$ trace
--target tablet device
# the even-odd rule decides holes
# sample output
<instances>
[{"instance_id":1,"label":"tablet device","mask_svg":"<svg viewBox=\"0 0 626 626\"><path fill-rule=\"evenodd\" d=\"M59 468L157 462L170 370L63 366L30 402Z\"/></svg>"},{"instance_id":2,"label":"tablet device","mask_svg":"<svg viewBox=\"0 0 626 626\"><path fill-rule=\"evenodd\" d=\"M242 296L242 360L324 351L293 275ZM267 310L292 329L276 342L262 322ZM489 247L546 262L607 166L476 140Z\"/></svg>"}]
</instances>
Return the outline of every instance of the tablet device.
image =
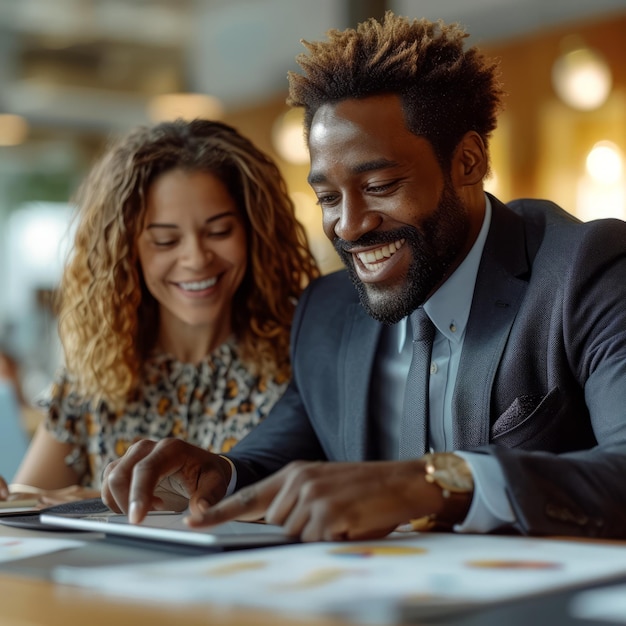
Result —
<instances>
[{"instance_id":1,"label":"tablet device","mask_svg":"<svg viewBox=\"0 0 626 626\"><path fill-rule=\"evenodd\" d=\"M191 547L224 548L258 547L293 543L297 542L297 538L288 535L282 527L258 522L248 522L234 521L206 528L189 528L183 520L189 512L178 513L168 512L152 512L139 524L131 524L127 516L110 512L79 516L50 513L41 513L40 520L44 525L57 526L72 530L80 530L101 533L111 537L150 541Z\"/></svg>"}]
</instances>

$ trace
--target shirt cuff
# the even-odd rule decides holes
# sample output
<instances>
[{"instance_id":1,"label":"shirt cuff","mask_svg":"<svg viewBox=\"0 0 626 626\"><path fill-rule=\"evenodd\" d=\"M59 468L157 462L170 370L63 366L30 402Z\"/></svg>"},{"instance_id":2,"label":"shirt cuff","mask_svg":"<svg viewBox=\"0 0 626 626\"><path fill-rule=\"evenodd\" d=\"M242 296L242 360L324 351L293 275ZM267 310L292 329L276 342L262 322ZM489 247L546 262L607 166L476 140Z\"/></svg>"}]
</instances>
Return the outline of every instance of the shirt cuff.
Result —
<instances>
[{"instance_id":1,"label":"shirt cuff","mask_svg":"<svg viewBox=\"0 0 626 626\"><path fill-rule=\"evenodd\" d=\"M512 524L516 519L506 494L506 487L504 475L498 461L492 456L476 453L455 451L454 453L464 459L471 469L474 481L474 495L467 516L463 522L454 526L455 532L468 533L484 533Z\"/></svg>"},{"instance_id":2,"label":"shirt cuff","mask_svg":"<svg viewBox=\"0 0 626 626\"><path fill-rule=\"evenodd\" d=\"M230 496L234 491L236 486L237 480L237 473L236 468L233 462L227 457L222 455L218 455L222 458L226 460L229 464L231 468L231 477L224 497Z\"/></svg>"}]
</instances>

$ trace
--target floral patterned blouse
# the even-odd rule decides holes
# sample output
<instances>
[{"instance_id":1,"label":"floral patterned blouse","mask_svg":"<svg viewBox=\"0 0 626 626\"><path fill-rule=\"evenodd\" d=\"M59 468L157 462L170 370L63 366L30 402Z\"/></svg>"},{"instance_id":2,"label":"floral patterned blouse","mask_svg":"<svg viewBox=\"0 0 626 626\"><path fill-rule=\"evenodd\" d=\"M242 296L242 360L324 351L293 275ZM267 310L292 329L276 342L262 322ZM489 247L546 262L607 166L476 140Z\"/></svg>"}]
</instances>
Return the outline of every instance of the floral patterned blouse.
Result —
<instances>
[{"instance_id":1,"label":"floral patterned blouse","mask_svg":"<svg viewBox=\"0 0 626 626\"><path fill-rule=\"evenodd\" d=\"M63 369L53 384L49 396L40 403L47 410L46 429L60 442L74 444L73 450L66 458L66 463L79 475L82 486L100 489L103 470L109 462L122 456L131 444L140 439L160 440L169 437L176 437L217 453L226 452L264 418L286 388L287 381L252 375L239 358L234 342L225 342L197 365L177 361L171 355L159 354L152 357L144 364L143 381L136 400L128 404L121 414L113 412L104 402L92 404L73 390L67 372Z\"/></svg>"}]
</instances>

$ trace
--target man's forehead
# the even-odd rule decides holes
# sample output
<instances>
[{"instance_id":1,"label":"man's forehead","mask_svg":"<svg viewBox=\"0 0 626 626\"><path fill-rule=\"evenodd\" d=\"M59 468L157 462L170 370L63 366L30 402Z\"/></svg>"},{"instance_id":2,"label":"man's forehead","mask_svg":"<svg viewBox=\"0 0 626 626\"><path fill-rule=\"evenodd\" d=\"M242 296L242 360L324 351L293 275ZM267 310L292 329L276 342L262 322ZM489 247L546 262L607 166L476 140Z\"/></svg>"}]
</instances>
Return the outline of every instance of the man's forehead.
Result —
<instances>
[{"instance_id":1,"label":"man's forehead","mask_svg":"<svg viewBox=\"0 0 626 626\"><path fill-rule=\"evenodd\" d=\"M398 96L387 94L355 99L348 99L330 103L326 103L319 107L312 118L309 134L309 143L316 140L325 139L328 133L327 126L333 126L335 133L338 126L342 126L374 135L386 132L387 129L392 128L398 131L408 131L401 100Z\"/></svg>"}]
</instances>

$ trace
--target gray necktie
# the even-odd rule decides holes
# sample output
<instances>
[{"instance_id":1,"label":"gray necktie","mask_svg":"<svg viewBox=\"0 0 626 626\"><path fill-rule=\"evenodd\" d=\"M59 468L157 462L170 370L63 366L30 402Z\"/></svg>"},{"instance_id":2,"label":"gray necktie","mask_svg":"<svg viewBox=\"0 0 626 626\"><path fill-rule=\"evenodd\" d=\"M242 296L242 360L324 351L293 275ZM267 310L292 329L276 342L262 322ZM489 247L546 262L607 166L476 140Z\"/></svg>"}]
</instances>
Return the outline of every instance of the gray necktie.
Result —
<instances>
[{"instance_id":1,"label":"gray necktie","mask_svg":"<svg viewBox=\"0 0 626 626\"><path fill-rule=\"evenodd\" d=\"M399 459L418 458L426 452L427 442L428 409L429 397L428 391L432 346L435 331L435 327L421 306L410 315L410 320L413 333L413 353L407 380L404 402L404 408L400 431L399 448Z\"/></svg>"}]
</instances>

